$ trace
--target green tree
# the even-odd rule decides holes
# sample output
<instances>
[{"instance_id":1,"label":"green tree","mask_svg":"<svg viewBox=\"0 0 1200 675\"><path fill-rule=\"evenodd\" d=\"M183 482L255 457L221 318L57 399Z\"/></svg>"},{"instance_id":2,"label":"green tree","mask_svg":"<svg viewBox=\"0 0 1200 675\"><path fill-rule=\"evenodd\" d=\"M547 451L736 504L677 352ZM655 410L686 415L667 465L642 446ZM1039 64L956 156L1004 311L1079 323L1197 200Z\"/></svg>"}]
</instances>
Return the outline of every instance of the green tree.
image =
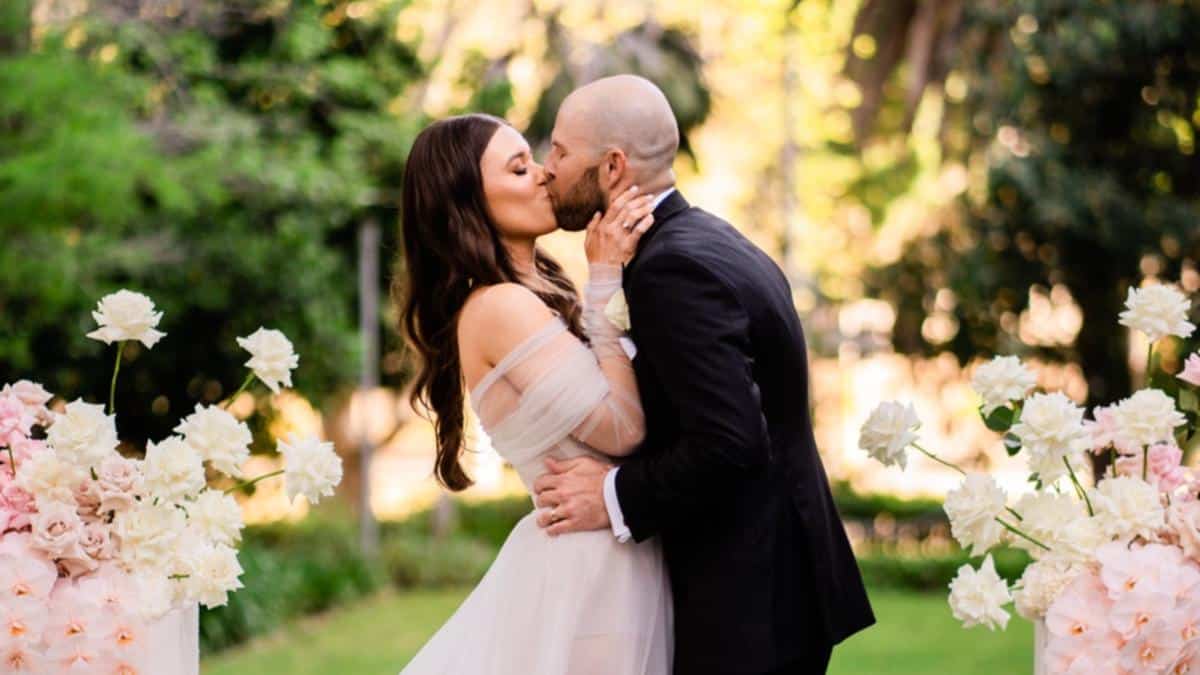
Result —
<instances>
[{"instance_id":1,"label":"green tree","mask_svg":"<svg viewBox=\"0 0 1200 675\"><path fill-rule=\"evenodd\" d=\"M1116 323L1127 289L1148 275L1174 281L1200 261L1200 166L1195 153L1195 135L1200 123L1200 49L1192 37L1200 27L1200 6L1193 2L1082 2L1063 0L968 3L943 42L952 49L950 60L907 63L913 69L928 67L934 72L909 76L919 82L941 83L947 73L956 73L965 89L960 102L949 101L941 130L946 157L973 169L982 179L962 200L961 209L937 234L911 241L900 261L877 269L871 278L874 291L898 306L895 346L908 353L926 353L951 348L964 362L976 354L1020 350L1079 364L1088 376L1089 403L1108 402L1131 391L1126 334ZM1030 288L1066 287L1083 312L1083 326L1073 345L1043 346L1020 345L1015 317L1028 306ZM934 343L921 332L922 321L942 289L952 290L956 300L952 312L960 328L948 343ZM1164 366L1178 368L1179 345L1164 345ZM1170 377L1157 383L1170 388Z\"/></svg>"},{"instance_id":2,"label":"green tree","mask_svg":"<svg viewBox=\"0 0 1200 675\"><path fill-rule=\"evenodd\" d=\"M64 397L104 398L113 349L82 337L93 325L89 312L101 296L122 287L146 292L165 314L161 327L169 336L149 351L128 347L117 394L123 434L127 441L161 437L198 402L216 402L239 385L247 356L233 340L263 325L285 331L302 355L295 385L317 402L355 378L355 234L359 223L372 218L385 225L389 253L394 251L395 193L409 144L420 122L394 101L423 73L408 46L394 39L398 3L380 1L352 12L349 3L240 1L187 3L180 12L160 3L104 4L61 25L48 26L36 44L28 39L28 22L6 20L0 60L0 204L0 381L32 377Z\"/></svg>"}]
</instances>

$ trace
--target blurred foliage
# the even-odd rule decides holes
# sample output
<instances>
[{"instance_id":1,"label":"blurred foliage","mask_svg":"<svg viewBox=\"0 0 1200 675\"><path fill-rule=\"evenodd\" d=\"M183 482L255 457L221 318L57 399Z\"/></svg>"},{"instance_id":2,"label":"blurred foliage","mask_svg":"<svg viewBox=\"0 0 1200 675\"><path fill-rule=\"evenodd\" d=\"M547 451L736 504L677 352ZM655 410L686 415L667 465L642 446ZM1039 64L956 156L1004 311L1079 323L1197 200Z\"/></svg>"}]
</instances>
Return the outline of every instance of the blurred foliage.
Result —
<instances>
[{"instance_id":1,"label":"blurred foliage","mask_svg":"<svg viewBox=\"0 0 1200 675\"><path fill-rule=\"evenodd\" d=\"M294 616L322 611L362 597L380 588L387 579L381 567L363 557L358 547L357 530L349 520L338 523L323 518L299 524L277 524L249 527L244 530L243 543L238 556L245 573L241 577L244 588L230 594L226 606L200 610L200 639L203 653L207 654L241 643L252 637L275 629Z\"/></svg>"},{"instance_id":2,"label":"blurred foliage","mask_svg":"<svg viewBox=\"0 0 1200 675\"><path fill-rule=\"evenodd\" d=\"M410 588L415 587L430 588L474 585L479 581L487 571L499 550L488 543L465 537L434 538L427 536L390 537L382 549L383 564L390 580L397 588Z\"/></svg>"},{"instance_id":3,"label":"blurred foliage","mask_svg":"<svg viewBox=\"0 0 1200 675\"><path fill-rule=\"evenodd\" d=\"M857 561L864 580L868 586L875 588L909 589L919 591L944 591L961 566L970 564L973 568L978 567L979 557L973 558L960 550L952 554L925 556L906 556L893 553L873 552L858 555ZM1010 548L999 548L990 552L994 560L997 573L1012 584L1018 580L1032 560L1026 551Z\"/></svg>"},{"instance_id":4,"label":"blurred foliage","mask_svg":"<svg viewBox=\"0 0 1200 675\"><path fill-rule=\"evenodd\" d=\"M1090 404L1125 396L1131 388L1126 334L1116 323L1127 289L1147 276L1174 281L1189 273L1194 277L1200 256L1200 166L1195 151L1195 134L1200 125L1200 47L1193 38L1200 26L1200 6L1193 2L1069 2L1061 0L965 3L960 22L951 33L953 52L949 73L934 73L925 79L945 81L946 107L940 134L946 160L960 163L975 181L961 201L961 210L929 214L940 226L910 240L898 260L879 267L870 278L870 289L898 307L895 347L911 354L951 349L964 363L979 354L1032 351L1045 358L1078 362L1088 377ZM1073 344L1023 344L1018 330L1020 313L1029 307L1030 290L1065 288L1084 314L1082 328ZM943 311L957 328L945 339L922 331L925 316ZM936 61L906 63L909 68L939 67Z\"/></svg>"},{"instance_id":5,"label":"blurred foliage","mask_svg":"<svg viewBox=\"0 0 1200 675\"><path fill-rule=\"evenodd\" d=\"M125 287L149 294L165 314L160 328L168 334L152 351L127 347L117 404L126 441L162 436L197 403L220 400L243 380L246 356L233 339L263 325L281 330L293 340L302 360L294 382L303 394L319 403L356 373L356 228L368 218L385 225L385 256L395 250L395 189L419 118L392 112L392 103L422 72L409 47L393 38L399 3L382 2L351 19L343 6L308 0L273 2L191 2L184 13L168 17L98 2L96 10L47 27L37 40L12 38L30 29L5 20L8 48L0 57L0 228L0 382L29 376L63 397L103 397L115 349L83 337L94 325L89 312L103 294Z\"/></svg>"}]
</instances>

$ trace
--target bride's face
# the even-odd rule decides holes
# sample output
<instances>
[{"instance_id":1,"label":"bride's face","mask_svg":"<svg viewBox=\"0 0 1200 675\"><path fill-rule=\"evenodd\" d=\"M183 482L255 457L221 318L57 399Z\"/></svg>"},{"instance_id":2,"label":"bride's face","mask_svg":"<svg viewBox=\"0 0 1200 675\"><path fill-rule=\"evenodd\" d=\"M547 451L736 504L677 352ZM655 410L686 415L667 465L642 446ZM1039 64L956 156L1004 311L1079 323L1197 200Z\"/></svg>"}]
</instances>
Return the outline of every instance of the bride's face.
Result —
<instances>
[{"instance_id":1,"label":"bride's face","mask_svg":"<svg viewBox=\"0 0 1200 675\"><path fill-rule=\"evenodd\" d=\"M502 124L497 130L480 159L480 164L485 198L490 217L503 239L528 239L552 232L557 228L542 166L533 160L529 144L514 128Z\"/></svg>"}]
</instances>

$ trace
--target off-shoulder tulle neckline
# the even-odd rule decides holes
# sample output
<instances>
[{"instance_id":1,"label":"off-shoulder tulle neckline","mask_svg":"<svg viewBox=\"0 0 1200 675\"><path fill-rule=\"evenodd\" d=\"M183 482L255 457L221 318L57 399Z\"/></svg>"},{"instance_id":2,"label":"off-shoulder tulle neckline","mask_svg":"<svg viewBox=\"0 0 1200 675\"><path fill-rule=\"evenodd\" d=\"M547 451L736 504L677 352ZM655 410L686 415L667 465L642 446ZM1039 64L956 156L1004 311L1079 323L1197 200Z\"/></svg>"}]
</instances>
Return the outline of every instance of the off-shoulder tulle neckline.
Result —
<instances>
[{"instance_id":1,"label":"off-shoulder tulle neckline","mask_svg":"<svg viewBox=\"0 0 1200 675\"><path fill-rule=\"evenodd\" d=\"M555 311L555 316L543 327L520 343L507 354L492 368L486 372L470 393L470 398L473 405L477 407L485 392L520 359L527 355L529 346L542 340L548 335L557 333L567 329L566 322L559 313Z\"/></svg>"}]
</instances>

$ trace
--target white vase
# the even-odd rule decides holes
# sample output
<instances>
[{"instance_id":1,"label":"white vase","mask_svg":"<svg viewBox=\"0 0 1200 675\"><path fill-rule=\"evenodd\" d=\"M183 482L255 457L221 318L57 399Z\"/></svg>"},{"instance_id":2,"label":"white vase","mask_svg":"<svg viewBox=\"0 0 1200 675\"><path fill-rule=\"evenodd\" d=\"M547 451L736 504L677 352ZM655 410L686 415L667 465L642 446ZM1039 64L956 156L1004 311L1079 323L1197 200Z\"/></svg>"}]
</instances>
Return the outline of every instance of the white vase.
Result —
<instances>
[{"instance_id":1,"label":"white vase","mask_svg":"<svg viewBox=\"0 0 1200 675\"><path fill-rule=\"evenodd\" d=\"M155 675L199 675L199 640L198 605L173 610L147 626L147 637L148 654L145 664L145 672Z\"/></svg>"},{"instance_id":2,"label":"white vase","mask_svg":"<svg viewBox=\"0 0 1200 675\"><path fill-rule=\"evenodd\" d=\"M1034 622L1034 667L1033 671L1034 675L1047 675L1048 671L1048 666L1046 660L1046 653L1048 646L1048 642L1049 634L1044 619L1037 619Z\"/></svg>"}]
</instances>

